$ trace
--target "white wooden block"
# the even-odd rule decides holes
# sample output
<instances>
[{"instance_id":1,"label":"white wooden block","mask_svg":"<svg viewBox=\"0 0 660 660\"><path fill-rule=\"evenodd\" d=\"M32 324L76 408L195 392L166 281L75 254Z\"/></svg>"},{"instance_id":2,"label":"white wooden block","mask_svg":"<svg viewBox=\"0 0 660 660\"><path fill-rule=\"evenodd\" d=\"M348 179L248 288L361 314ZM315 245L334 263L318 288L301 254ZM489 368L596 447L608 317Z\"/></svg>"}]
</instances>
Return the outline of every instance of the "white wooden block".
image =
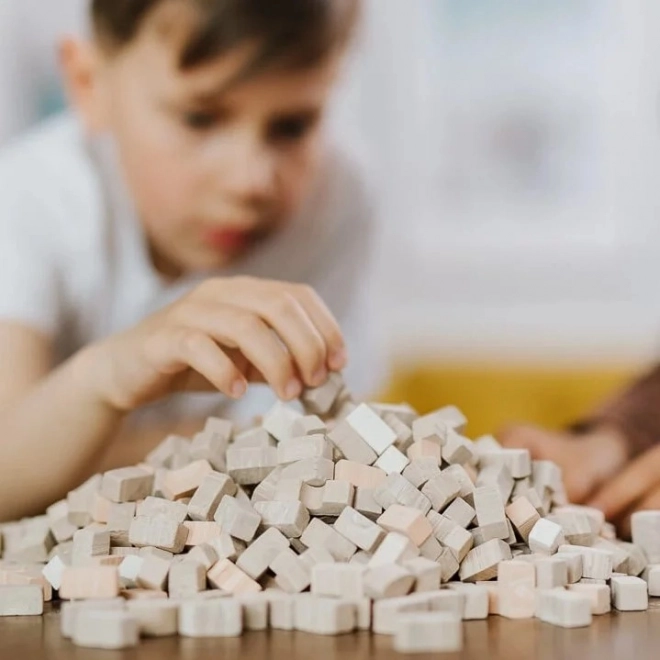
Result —
<instances>
[{"instance_id":1,"label":"white wooden block","mask_svg":"<svg viewBox=\"0 0 660 660\"><path fill-rule=\"evenodd\" d=\"M649 596L654 597L660 597L660 565L654 564L650 564L644 571L643 578L647 583Z\"/></svg>"},{"instance_id":2,"label":"white wooden block","mask_svg":"<svg viewBox=\"0 0 660 660\"><path fill-rule=\"evenodd\" d=\"M442 448L442 457L445 462L449 464L457 464L462 465L474 461L476 457L471 441L467 440L454 431L450 431L447 435L446 441Z\"/></svg>"},{"instance_id":3,"label":"white wooden block","mask_svg":"<svg viewBox=\"0 0 660 660\"><path fill-rule=\"evenodd\" d=\"M251 499L253 503L260 501L270 501L274 499L277 485L281 477L283 466L277 466L269 475L254 488Z\"/></svg>"},{"instance_id":4,"label":"white wooden block","mask_svg":"<svg viewBox=\"0 0 660 660\"><path fill-rule=\"evenodd\" d=\"M294 437L310 436L312 435L321 434L326 435L328 430L326 423L321 420L317 415L306 415L295 420L292 425L291 432Z\"/></svg>"},{"instance_id":5,"label":"white wooden block","mask_svg":"<svg viewBox=\"0 0 660 660\"><path fill-rule=\"evenodd\" d=\"M323 385L313 388L306 388L301 395L301 401L306 411L318 415L325 415L330 412L345 385L341 374L332 371Z\"/></svg>"},{"instance_id":6,"label":"white wooden block","mask_svg":"<svg viewBox=\"0 0 660 660\"><path fill-rule=\"evenodd\" d=\"M421 612L419 613L402 613L397 624L393 645L395 650L401 653L414 653L457 652L463 649L463 630L460 618L452 614L444 612Z\"/></svg>"},{"instance_id":7,"label":"white wooden block","mask_svg":"<svg viewBox=\"0 0 660 660\"><path fill-rule=\"evenodd\" d=\"M400 565L392 563L367 568L363 578L365 591L365 595L374 600L404 596L412 590L415 582L415 576L408 570Z\"/></svg>"},{"instance_id":8,"label":"white wooden block","mask_svg":"<svg viewBox=\"0 0 660 660\"><path fill-rule=\"evenodd\" d=\"M409 465L403 470L402 474L414 487L419 489L424 485L432 478L440 475L440 469L437 461L430 457L421 457L411 461Z\"/></svg>"},{"instance_id":9,"label":"white wooden block","mask_svg":"<svg viewBox=\"0 0 660 660\"><path fill-rule=\"evenodd\" d=\"M289 593L300 593L309 587L311 582L311 572L306 563L300 559L298 555L290 549L286 549L279 553L270 564L270 568L276 576L276 582L283 590Z\"/></svg>"},{"instance_id":10,"label":"white wooden block","mask_svg":"<svg viewBox=\"0 0 660 660\"><path fill-rule=\"evenodd\" d=\"M591 546L596 539L596 535L593 531L590 519L586 514L580 513L565 513L561 514L551 514L548 519L561 526L567 543L573 545Z\"/></svg>"},{"instance_id":11,"label":"white wooden block","mask_svg":"<svg viewBox=\"0 0 660 660\"><path fill-rule=\"evenodd\" d=\"M493 539L476 548L470 550L461 565L459 573L461 580L465 582L474 582L480 580L488 580L497 576L498 567L500 562L511 559L511 552L509 546L499 539Z\"/></svg>"},{"instance_id":12,"label":"white wooden block","mask_svg":"<svg viewBox=\"0 0 660 660\"><path fill-rule=\"evenodd\" d=\"M338 561L348 561L357 550L357 546L351 542L330 526L317 518L312 519L301 537L302 543L309 548L322 548L327 550Z\"/></svg>"},{"instance_id":13,"label":"white wooden block","mask_svg":"<svg viewBox=\"0 0 660 660\"><path fill-rule=\"evenodd\" d=\"M44 602L43 589L39 585L33 584L34 585L0 585L0 617L11 616L28 616L41 615L43 612Z\"/></svg>"},{"instance_id":14,"label":"white wooden block","mask_svg":"<svg viewBox=\"0 0 660 660\"><path fill-rule=\"evenodd\" d=\"M263 428L279 442L293 437L292 432L292 427L295 422L303 416L295 410L281 402L277 402L268 412L264 417L262 424Z\"/></svg>"},{"instance_id":15,"label":"white wooden block","mask_svg":"<svg viewBox=\"0 0 660 660\"><path fill-rule=\"evenodd\" d=\"M536 581L538 589L564 588L568 583L568 563L562 556L556 555L557 556L540 558L534 560L534 565L536 572Z\"/></svg>"},{"instance_id":16,"label":"white wooden block","mask_svg":"<svg viewBox=\"0 0 660 660\"><path fill-rule=\"evenodd\" d=\"M395 563L403 564L407 560L412 559L419 556L419 549L407 536L394 532L390 532L385 537L374 553L368 564L368 568L372 568Z\"/></svg>"},{"instance_id":17,"label":"white wooden block","mask_svg":"<svg viewBox=\"0 0 660 660\"><path fill-rule=\"evenodd\" d=\"M332 460L320 457L301 459L284 467L281 473L281 479L300 479L306 484L314 486L323 486L328 480L332 480L334 476L334 464Z\"/></svg>"},{"instance_id":18,"label":"white wooden block","mask_svg":"<svg viewBox=\"0 0 660 660\"><path fill-rule=\"evenodd\" d=\"M535 591L536 581L535 566L529 562L517 560L507 560L500 563L498 567L498 585L500 589L499 604L499 614L504 617L512 619L527 619L535 617L536 597Z\"/></svg>"},{"instance_id":19,"label":"white wooden block","mask_svg":"<svg viewBox=\"0 0 660 660\"><path fill-rule=\"evenodd\" d=\"M226 495L222 499L215 512L214 519L220 526L223 532L227 533L234 537L246 542L250 542L254 537L261 522L261 518L255 510L239 503L236 498Z\"/></svg>"},{"instance_id":20,"label":"white wooden block","mask_svg":"<svg viewBox=\"0 0 660 660\"><path fill-rule=\"evenodd\" d=\"M111 610L98 610L91 609L81 611L77 616L72 638L75 645L80 647L113 650L129 648L137 646L139 642L139 628L137 620L127 612Z\"/></svg>"},{"instance_id":21,"label":"white wooden block","mask_svg":"<svg viewBox=\"0 0 660 660\"><path fill-rule=\"evenodd\" d=\"M415 488L400 474L394 473L386 477L385 481L374 489L374 498L379 505L386 509L393 504L397 504L419 509L422 513L426 514L432 508L431 500L424 494Z\"/></svg>"},{"instance_id":22,"label":"white wooden block","mask_svg":"<svg viewBox=\"0 0 660 660\"><path fill-rule=\"evenodd\" d=\"M137 503L136 512L136 517L146 516L147 517L162 516L170 518L174 520L178 523L183 523L186 519L188 512L188 506L180 502L172 501L156 497L150 496Z\"/></svg>"},{"instance_id":23,"label":"white wooden block","mask_svg":"<svg viewBox=\"0 0 660 660\"><path fill-rule=\"evenodd\" d=\"M476 510L461 498L457 498L443 511L443 515L453 521L461 527L467 529L473 522L476 516Z\"/></svg>"},{"instance_id":24,"label":"white wooden block","mask_svg":"<svg viewBox=\"0 0 660 660\"><path fill-rule=\"evenodd\" d=\"M174 564L170 567L168 579L168 590L170 598L187 598L206 589L206 573L211 567L197 562L191 559L180 562Z\"/></svg>"},{"instance_id":25,"label":"white wooden block","mask_svg":"<svg viewBox=\"0 0 660 660\"><path fill-rule=\"evenodd\" d=\"M586 595L558 589L539 590L537 600L537 618L552 625L565 628L587 627L592 623L591 604L591 598Z\"/></svg>"},{"instance_id":26,"label":"white wooden block","mask_svg":"<svg viewBox=\"0 0 660 660\"><path fill-rule=\"evenodd\" d=\"M146 637L164 637L178 634L178 617L179 607L178 603L167 600L133 600L127 601L126 608L129 615L136 620L139 630L139 634Z\"/></svg>"},{"instance_id":27,"label":"white wooden block","mask_svg":"<svg viewBox=\"0 0 660 660\"><path fill-rule=\"evenodd\" d=\"M181 604L179 611L179 632L180 636L197 638L204 637L231 637L240 636L243 630L242 621L242 609L240 604L236 599L219 598L205 601L187 601Z\"/></svg>"},{"instance_id":28,"label":"white wooden block","mask_svg":"<svg viewBox=\"0 0 660 660\"><path fill-rule=\"evenodd\" d=\"M645 554L650 564L660 564L660 511L638 511L633 514L631 518L631 526L633 543L641 547Z\"/></svg>"},{"instance_id":29,"label":"white wooden block","mask_svg":"<svg viewBox=\"0 0 660 660\"><path fill-rule=\"evenodd\" d=\"M365 597L364 577L365 573L365 567L357 564L331 563L318 563L311 567L311 591L314 595L356 600Z\"/></svg>"},{"instance_id":30,"label":"white wooden block","mask_svg":"<svg viewBox=\"0 0 660 660\"><path fill-rule=\"evenodd\" d=\"M607 585L585 584L571 584L567 587L569 591L588 596L591 601L592 615L600 615L605 614L611 611L611 590Z\"/></svg>"},{"instance_id":31,"label":"white wooden block","mask_svg":"<svg viewBox=\"0 0 660 660\"><path fill-rule=\"evenodd\" d=\"M393 445L386 448L375 462L374 467L380 468L387 474L398 473L402 473L410 462L409 458Z\"/></svg>"},{"instance_id":32,"label":"white wooden block","mask_svg":"<svg viewBox=\"0 0 660 660\"><path fill-rule=\"evenodd\" d=\"M240 595L236 598L242 608L244 629L250 631L263 631L268 629L270 602L267 596L263 593L251 594Z\"/></svg>"},{"instance_id":33,"label":"white wooden block","mask_svg":"<svg viewBox=\"0 0 660 660\"><path fill-rule=\"evenodd\" d=\"M204 477L199 487L192 497L187 509L187 514L190 519L194 521L211 521L220 502L225 495L232 496L236 495L236 485L228 475L215 472L213 472Z\"/></svg>"},{"instance_id":34,"label":"white wooden block","mask_svg":"<svg viewBox=\"0 0 660 660\"><path fill-rule=\"evenodd\" d=\"M363 550L370 553L374 552L385 536L385 532L382 527L372 521L351 507L346 507L334 524L334 529L351 542Z\"/></svg>"},{"instance_id":35,"label":"white wooden block","mask_svg":"<svg viewBox=\"0 0 660 660\"><path fill-rule=\"evenodd\" d=\"M118 597L114 598L97 600L99 599L62 602L60 610L60 632L64 638L71 638L75 629L78 616L80 612L92 610L107 610L124 611L126 606L126 602L123 598Z\"/></svg>"},{"instance_id":36,"label":"white wooden block","mask_svg":"<svg viewBox=\"0 0 660 660\"><path fill-rule=\"evenodd\" d=\"M360 404L345 420L348 425L373 449L378 456L381 456L387 449L393 445L397 438L393 430L381 419L379 415L366 404Z\"/></svg>"},{"instance_id":37,"label":"white wooden block","mask_svg":"<svg viewBox=\"0 0 660 660\"><path fill-rule=\"evenodd\" d=\"M439 514L434 511L430 511L426 516L432 526L434 536L443 546L448 548L452 551L459 562L462 562L473 546L473 537L469 532L441 514Z\"/></svg>"},{"instance_id":38,"label":"white wooden block","mask_svg":"<svg viewBox=\"0 0 660 660\"><path fill-rule=\"evenodd\" d=\"M257 580L264 574L275 557L285 550L289 548L289 541L280 531L274 528L270 528L260 536L241 554L236 563L238 567L253 579Z\"/></svg>"},{"instance_id":39,"label":"white wooden block","mask_svg":"<svg viewBox=\"0 0 660 660\"><path fill-rule=\"evenodd\" d=\"M607 580L611 577L613 568L612 563L612 554L606 551L578 546L560 546L559 552L563 554L565 552L570 553L578 550L582 558L582 574L583 578L603 580Z\"/></svg>"},{"instance_id":40,"label":"white wooden block","mask_svg":"<svg viewBox=\"0 0 660 660\"><path fill-rule=\"evenodd\" d=\"M257 485L267 477L278 465L277 449L273 447L244 447L231 445L227 451L227 472L237 485Z\"/></svg>"},{"instance_id":41,"label":"white wooden block","mask_svg":"<svg viewBox=\"0 0 660 660\"><path fill-rule=\"evenodd\" d=\"M519 449L503 448L495 450L479 452L480 466L485 467L492 465L505 465L508 469L514 479L528 478L531 474L531 457L529 451L525 449Z\"/></svg>"},{"instance_id":42,"label":"white wooden block","mask_svg":"<svg viewBox=\"0 0 660 660\"><path fill-rule=\"evenodd\" d=\"M488 618L489 610L489 595L488 590L484 587L468 583L458 583L454 582L447 585L447 589L456 590L463 594L464 598L464 608L462 616L462 620L482 620Z\"/></svg>"},{"instance_id":43,"label":"white wooden block","mask_svg":"<svg viewBox=\"0 0 660 660\"><path fill-rule=\"evenodd\" d=\"M183 525L170 518L162 516L149 517L145 516L138 516L132 521L129 531L129 540L132 545L137 547L148 546L154 546L176 554L181 553L184 549L189 530Z\"/></svg>"},{"instance_id":44,"label":"white wooden block","mask_svg":"<svg viewBox=\"0 0 660 660\"><path fill-rule=\"evenodd\" d=\"M289 538L299 538L309 524L310 518L309 513L301 502L273 501L275 502L259 502L254 505L255 510L261 518L261 525L267 529L272 527L277 529Z\"/></svg>"},{"instance_id":45,"label":"white wooden block","mask_svg":"<svg viewBox=\"0 0 660 660\"><path fill-rule=\"evenodd\" d=\"M67 565L59 555L55 555L43 568L42 573L45 578L52 587L54 589L59 590L61 585L62 575Z\"/></svg>"},{"instance_id":46,"label":"white wooden block","mask_svg":"<svg viewBox=\"0 0 660 660\"><path fill-rule=\"evenodd\" d=\"M611 585L612 599L613 606L620 611L642 611L648 609L648 587L646 582L640 578L629 576L623 576L621 577L612 577L610 584Z\"/></svg>"},{"instance_id":47,"label":"white wooden block","mask_svg":"<svg viewBox=\"0 0 660 660\"><path fill-rule=\"evenodd\" d=\"M418 557L404 562L404 568L414 575L415 578L414 591L419 592L424 592L437 591L440 587L442 575L442 567L436 562L422 557Z\"/></svg>"},{"instance_id":48,"label":"white wooden block","mask_svg":"<svg viewBox=\"0 0 660 660\"><path fill-rule=\"evenodd\" d=\"M565 544L562 527L561 526L546 519L540 519L534 525L529 534L528 543L531 551L535 553L542 554L551 555L556 553L560 545Z\"/></svg>"},{"instance_id":49,"label":"white wooden block","mask_svg":"<svg viewBox=\"0 0 660 660\"><path fill-rule=\"evenodd\" d=\"M321 497L321 506L318 515L325 516L339 516L346 507L352 506L355 495L355 487L347 481L328 480L322 488Z\"/></svg>"},{"instance_id":50,"label":"white wooden block","mask_svg":"<svg viewBox=\"0 0 660 660\"><path fill-rule=\"evenodd\" d=\"M365 465L372 465L378 457L376 453L349 423L347 419L344 419L331 430L327 436L330 441L342 454L349 461Z\"/></svg>"},{"instance_id":51,"label":"white wooden block","mask_svg":"<svg viewBox=\"0 0 660 660\"><path fill-rule=\"evenodd\" d=\"M558 557L567 564L568 576L568 583L571 584L577 583L582 578L583 568L583 562L582 555L577 549L570 546L560 546L558 553Z\"/></svg>"},{"instance_id":52,"label":"white wooden block","mask_svg":"<svg viewBox=\"0 0 660 660\"><path fill-rule=\"evenodd\" d=\"M507 539L509 535L509 531L504 506L498 490L495 486L485 486L477 488L474 492L474 504L476 511L476 518L483 535L485 541L489 541L495 539Z\"/></svg>"},{"instance_id":53,"label":"white wooden block","mask_svg":"<svg viewBox=\"0 0 660 660\"><path fill-rule=\"evenodd\" d=\"M294 629L295 621L295 604L299 596L294 596L281 591L267 590L266 594L269 600L270 606L270 625L271 629L280 630L286 630L290 631Z\"/></svg>"},{"instance_id":54,"label":"white wooden block","mask_svg":"<svg viewBox=\"0 0 660 660\"><path fill-rule=\"evenodd\" d=\"M431 524L420 510L409 507L405 507L397 504L393 504L385 510L385 511L377 520L378 525L388 532L397 532L406 536L419 548L433 533L433 528Z\"/></svg>"}]
</instances>

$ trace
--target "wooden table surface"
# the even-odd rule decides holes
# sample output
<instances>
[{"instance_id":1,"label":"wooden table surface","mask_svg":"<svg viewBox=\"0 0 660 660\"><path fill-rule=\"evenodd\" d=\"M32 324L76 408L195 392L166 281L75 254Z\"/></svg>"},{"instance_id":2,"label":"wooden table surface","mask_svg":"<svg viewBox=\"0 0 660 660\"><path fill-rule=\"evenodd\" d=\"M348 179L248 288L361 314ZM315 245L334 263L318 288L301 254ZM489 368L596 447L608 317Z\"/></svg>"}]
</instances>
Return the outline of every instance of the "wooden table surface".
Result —
<instances>
[{"instance_id":1,"label":"wooden table surface","mask_svg":"<svg viewBox=\"0 0 660 660\"><path fill-rule=\"evenodd\" d=\"M361 659L394 660L405 656L393 652L390 637L363 633L329 637L274 631L263 633L247 633L242 638L212 639L163 638L143 641L138 648L122 651L100 651L78 648L59 635L60 614L49 607L44 617L12 617L0 619L0 660L99 660L112 658L150 660L180 659L185 660L229 660L235 658L250 660L343 660ZM420 659L433 657L473 660L660 660L660 601L655 601L647 613L617 613L595 617L592 627L572 630L561 629L533 620L516 622L492 616L486 621L466 622L464 652L455 654L417 655Z\"/></svg>"}]
</instances>

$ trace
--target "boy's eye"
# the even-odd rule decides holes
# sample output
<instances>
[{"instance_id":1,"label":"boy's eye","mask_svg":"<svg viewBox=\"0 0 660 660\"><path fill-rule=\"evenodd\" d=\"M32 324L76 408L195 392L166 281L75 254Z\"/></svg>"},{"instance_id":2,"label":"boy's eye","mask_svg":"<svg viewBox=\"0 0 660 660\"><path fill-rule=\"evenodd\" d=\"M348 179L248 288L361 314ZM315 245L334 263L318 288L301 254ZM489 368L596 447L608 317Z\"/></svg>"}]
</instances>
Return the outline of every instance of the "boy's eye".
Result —
<instances>
[{"instance_id":1,"label":"boy's eye","mask_svg":"<svg viewBox=\"0 0 660 660\"><path fill-rule=\"evenodd\" d=\"M317 120L316 116L305 115L307 116L285 117L274 121L270 126L268 132L268 136L270 140L275 141L294 142L302 139L314 126Z\"/></svg>"},{"instance_id":2,"label":"boy's eye","mask_svg":"<svg viewBox=\"0 0 660 660\"><path fill-rule=\"evenodd\" d=\"M211 112L197 111L193 111L184 113L183 120L186 126L195 130L204 130L212 127L217 122L217 116Z\"/></svg>"}]
</instances>

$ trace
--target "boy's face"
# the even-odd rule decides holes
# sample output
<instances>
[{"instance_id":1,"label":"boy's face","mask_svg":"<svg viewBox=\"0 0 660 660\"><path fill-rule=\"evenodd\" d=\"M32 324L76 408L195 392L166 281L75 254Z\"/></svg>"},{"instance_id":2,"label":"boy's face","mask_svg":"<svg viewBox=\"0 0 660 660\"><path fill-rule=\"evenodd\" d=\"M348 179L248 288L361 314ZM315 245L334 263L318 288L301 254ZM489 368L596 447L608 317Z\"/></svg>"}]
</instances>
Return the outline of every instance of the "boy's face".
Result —
<instances>
[{"instance_id":1,"label":"boy's face","mask_svg":"<svg viewBox=\"0 0 660 660\"><path fill-rule=\"evenodd\" d=\"M311 70L266 70L249 79L227 87L253 53L249 45L185 72L178 67L182 37L173 30L163 31L155 18L149 19L136 40L115 54L99 54L93 71L92 102L79 104L89 125L112 133L118 146L124 175L150 242L155 263L162 272L173 275L185 272L220 268L247 251L260 240L283 225L300 206L315 177L321 153L320 122L337 72L339 57L331 57Z\"/></svg>"}]
</instances>

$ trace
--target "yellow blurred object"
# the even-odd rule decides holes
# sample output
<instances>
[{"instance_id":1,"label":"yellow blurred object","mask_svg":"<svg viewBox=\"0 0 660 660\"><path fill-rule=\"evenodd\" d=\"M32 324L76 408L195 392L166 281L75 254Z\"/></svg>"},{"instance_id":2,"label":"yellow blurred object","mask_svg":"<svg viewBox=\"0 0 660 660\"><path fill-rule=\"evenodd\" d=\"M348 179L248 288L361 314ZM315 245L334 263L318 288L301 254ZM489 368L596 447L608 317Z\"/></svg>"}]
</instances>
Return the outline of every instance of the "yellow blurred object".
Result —
<instances>
[{"instance_id":1,"label":"yellow blurred object","mask_svg":"<svg viewBox=\"0 0 660 660\"><path fill-rule=\"evenodd\" d=\"M449 404L457 405L469 419L467 433L472 439L487 433L495 433L508 423L527 422L554 429L558 429L584 416L602 401L631 380L638 371L634 368L551 368L547 366L519 365L513 366L490 364L447 364L432 362L424 365L410 365L395 367L390 385L382 396L385 401L396 402L407 401L422 413Z\"/></svg>"}]
</instances>

